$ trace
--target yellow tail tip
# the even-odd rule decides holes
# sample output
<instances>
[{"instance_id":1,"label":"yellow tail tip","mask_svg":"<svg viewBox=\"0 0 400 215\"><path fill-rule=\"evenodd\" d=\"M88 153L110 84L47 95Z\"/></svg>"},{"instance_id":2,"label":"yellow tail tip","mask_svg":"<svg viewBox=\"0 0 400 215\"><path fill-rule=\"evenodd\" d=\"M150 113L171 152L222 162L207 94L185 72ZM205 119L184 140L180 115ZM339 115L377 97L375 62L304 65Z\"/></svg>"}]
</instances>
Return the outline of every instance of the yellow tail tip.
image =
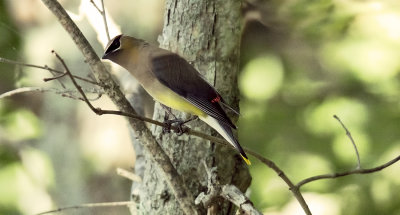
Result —
<instances>
[{"instance_id":1,"label":"yellow tail tip","mask_svg":"<svg viewBox=\"0 0 400 215\"><path fill-rule=\"evenodd\" d=\"M241 156L247 165L251 165L251 164L250 160L245 157L242 155Z\"/></svg>"}]
</instances>

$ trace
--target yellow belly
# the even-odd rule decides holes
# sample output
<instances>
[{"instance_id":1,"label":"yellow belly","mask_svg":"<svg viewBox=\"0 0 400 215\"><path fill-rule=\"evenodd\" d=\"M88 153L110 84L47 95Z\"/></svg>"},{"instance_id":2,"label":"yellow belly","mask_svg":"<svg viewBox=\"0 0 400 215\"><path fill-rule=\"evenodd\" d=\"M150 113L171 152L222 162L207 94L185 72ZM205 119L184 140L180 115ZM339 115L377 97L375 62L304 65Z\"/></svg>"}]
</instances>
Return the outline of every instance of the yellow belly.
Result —
<instances>
[{"instance_id":1,"label":"yellow belly","mask_svg":"<svg viewBox=\"0 0 400 215\"><path fill-rule=\"evenodd\" d=\"M151 89L153 90L147 90L150 95L156 100L165 105L174 109L185 112L195 115L200 116L206 116L206 113L201 110L168 88L164 86L161 86L157 84L159 86L153 86Z\"/></svg>"}]
</instances>

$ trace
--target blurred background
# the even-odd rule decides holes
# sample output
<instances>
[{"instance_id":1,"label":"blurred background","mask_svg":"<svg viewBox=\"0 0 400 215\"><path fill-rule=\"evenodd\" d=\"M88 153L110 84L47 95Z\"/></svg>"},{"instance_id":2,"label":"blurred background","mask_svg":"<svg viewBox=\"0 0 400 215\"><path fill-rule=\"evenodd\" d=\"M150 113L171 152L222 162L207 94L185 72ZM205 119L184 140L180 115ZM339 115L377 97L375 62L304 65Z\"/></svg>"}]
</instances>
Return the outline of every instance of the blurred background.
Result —
<instances>
[{"instance_id":1,"label":"blurred background","mask_svg":"<svg viewBox=\"0 0 400 215\"><path fill-rule=\"evenodd\" d=\"M241 144L259 152L274 161L295 183L309 176L355 169L357 162L353 147L341 126L332 116L338 115L351 132L360 152L362 167L369 168L384 163L400 154L400 2L396 0L319 0L315 1L297 0L248 0L243 7L244 24L241 54L241 71L238 82L241 92L239 135ZM0 99L0 214L33 214L59 207L98 202L127 201L132 182L116 174L115 169L119 167L130 170L133 166L135 158L126 122L119 116L97 116L82 102L51 93L29 92ZM62 56L73 73L90 79L90 72L81 55L67 34L40 0L0 0L0 57L39 65L62 69L50 51L54 49ZM313 182L304 186L302 192L313 213L326 215L353 214L400 214L400 164L396 164L380 172L366 175L353 175L338 179ZM116 29L111 30L113 37L119 31L156 43L163 24L163 0L121 0L117 3L104 0L111 20L116 23ZM275 173L254 159L250 169L253 179L249 195L255 206L267 214L304 214L285 184ZM58 81L43 82L43 78L53 77L48 71L0 63L0 94L22 87L63 88ZM104 51L91 17L97 13L88 0L62 0L62 4L68 10L99 55ZM126 208L65 210L62 214L130 214ZM104 109L116 109L105 96L93 103ZM128 94L132 89L122 84ZM96 86L84 85L88 90ZM66 88L72 88L65 79Z\"/></svg>"}]
</instances>

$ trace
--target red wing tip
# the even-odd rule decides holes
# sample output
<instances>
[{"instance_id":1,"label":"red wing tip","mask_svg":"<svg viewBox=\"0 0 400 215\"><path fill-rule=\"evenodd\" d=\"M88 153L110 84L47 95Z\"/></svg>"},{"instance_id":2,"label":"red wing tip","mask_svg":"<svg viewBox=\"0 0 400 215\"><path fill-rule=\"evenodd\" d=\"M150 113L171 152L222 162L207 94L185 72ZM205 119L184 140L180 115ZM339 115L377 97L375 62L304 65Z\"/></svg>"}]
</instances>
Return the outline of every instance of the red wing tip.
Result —
<instances>
[{"instance_id":1,"label":"red wing tip","mask_svg":"<svg viewBox=\"0 0 400 215\"><path fill-rule=\"evenodd\" d=\"M222 99L220 98L222 97L218 96L210 101L213 103L215 103L220 101Z\"/></svg>"}]
</instances>

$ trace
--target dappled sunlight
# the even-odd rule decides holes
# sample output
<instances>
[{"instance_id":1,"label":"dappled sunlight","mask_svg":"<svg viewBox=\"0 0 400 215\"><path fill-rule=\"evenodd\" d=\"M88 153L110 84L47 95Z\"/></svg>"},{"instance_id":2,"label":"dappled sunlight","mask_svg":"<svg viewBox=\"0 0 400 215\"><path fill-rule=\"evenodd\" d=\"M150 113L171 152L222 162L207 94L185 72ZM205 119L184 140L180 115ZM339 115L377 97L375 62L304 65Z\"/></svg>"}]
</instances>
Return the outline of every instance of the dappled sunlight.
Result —
<instances>
[{"instance_id":1,"label":"dappled sunlight","mask_svg":"<svg viewBox=\"0 0 400 215\"><path fill-rule=\"evenodd\" d=\"M354 183L344 185L338 192L340 196L340 201L343 206L347 208L346 214L357 214L357 208L362 206L368 203L363 195L364 188L362 186L362 178L358 177Z\"/></svg>"},{"instance_id":2,"label":"dappled sunlight","mask_svg":"<svg viewBox=\"0 0 400 215\"><path fill-rule=\"evenodd\" d=\"M51 198L48 193L46 193L42 186L32 179L32 176L26 172L24 167L16 163L8 166L6 168L2 168L0 172L0 205L5 208L9 209L16 208L24 214L28 214L37 213L52 207L52 202ZM50 175L44 175L41 177L47 177Z\"/></svg>"},{"instance_id":3,"label":"dappled sunlight","mask_svg":"<svg viewBox=\"0 0 400 215\"><path fill-rule=\"evenodd\" d=\"M400 61L398 61L400 54L397 50L393 49L392 45L379 42L373 39L348 38L349 39L336 43L329 43L323 50L322 56L325 58L323 60L326 65L342 72L350 72L363 81L370 82L384 81L394 77L397 74L400 67Z\"/></svg>"},{"instance_id":4,"label":"dappled sunlight","mask_svg":"<svg viewBox=\"0 0 400 215\"><path fill-rule=\"evenodd\" d=\"M362 168L371 168L387 162L400 154L400 0L323 0L319 1L289 0L285 1L252 1L252 12L259 13L255 29L244 33L258 36L254 41L242 41L241 68L237 81L241 96L238 129L240 144L259 153L275 162L294 183L316 175L354 170L357 165L357 158L353 147L342 126L332 115L338 115L350 132L359 150ZM120 116L104 115L98 116L83 102L58 95L33 93L0 100L0 214L32 214L67 205L78 203L125 200L129 198L131 182L115 174L115 167L128 169L134 166L135 155L126 119ZM0 38L0 57L62 69L50 51L55 49L66 62L72 73L86 78L90 71L78 49L56 19L40 1L7 0L0 4L0 19L0 31L4 37ZM314 215L366 214L398 214L400 210L400 165L396 164L373 174L354 175L333 179L314 181L300 188ZM111 37L121 32L155 43L161 32L164 19L164 1L154 0L105 1ZM272 170L250 156L252 183L249 191L251 202L266 215L295 215L304 213L285 182ZM64 1L61 3L74 18L100 57L107 42L102 17L88 0ZM43 78L52 77L48 71L16 66L7 67L0 63L0 89L7 90L25 86L64 89L57 81L43 82ZM117 66L106 63L107 67L113 68L112 74L122 80L119 84L125 93L137 92L137 84L129 73ZM117 110L105 95L92 104L103 109ZM73 89L69 79L64 78L66 89ZM225 41L211 41L209 49ZM94 86L78 81L86 89ZM196 28L187 33L202 34ZM199 58L195 60L215 60ZM214 33L220 33L216 27Z\"/></svg>"},{"instance_id":5,"label":"dappled sunlight","mask_svg":"<svg viewBox=\"0 0 400 215\"><path fill-rule=\"evenodd\" d=\"M34 180L22 170L16 172L16 178L17 184L16 184L19 195L18 201L18 205L21 211L25 214L38 213L52 207L53 203L50 195L46 191L43 187L39 186ZM46 175L41 176L46 178Z\"/></svg>"},{"instance_id":6,"label":"dappled sunlight","mask_svg":"<svg viewBox=\"0 0 400 215\"><path fill-rule=\"evenodd\" d=\"M97 39L102 45L104 47L108 44L108 40L105 27L103 22L98 21L103 19L102 14L100 14L98 10L94 7L91 1L81 1L79 8L79 14L75 14L71 12L69 12L74 21L82 21L82 19L87 19L90 24L93 28L97 35ZM117 35L121 34L120 26L117 25L108 12L108 10L106 7L106 12L108 31L110 37L112 38ZM102 1L98 0L93 1L98 8L101 9L101 2Z\"/></svg>"},{"instance_id":7,"label":"dappled sunlight","mask_svg":"<svg viewBox=\"0 0 400 215\"><path fill-rule=\"evenodd\" d=\"M35 114L33 114L30 110L24 109L19 109L8 115L0 119L3 124L4 134L5 138L11 141L21 141L30 139L39 138L43 133L41 123ZM0 132L0 138L2 135Z\"/></svg>"},{"instance_id":8,"label":"dappled sunlight","mask_svg":"<svg viewBox=\"0 0 400 215\"><path fill-rule=\"evenodd\" d=\"M240 107L241 112L241 116L243 117L239 118L239 120L247 120L258 119L266 114L268 110L268 108L261 105L255 105L254 103L250 103L250 102L248 103L242 103Z\"/></svg>"},{"instance_id":9,"label":"dappled sunlight","mask_svg":"<svg viewBox=\"0 0 400 215\"><path fill-rule=\"evenodd\" d=\"M299 181L306 178L316 175L329 173L333 171L331 163L321 156L307 153L298 153L288 158L287 157L287 162L291 164L297 164L291 166L287 168L285 172L295 181ZM327 191L329 184L325 182L315 182L306 185L306 188L317 191Z\"/></svg>"},{"instance_id":10,"label":"dappled sunlight","mask_svg":"<svg viewBox=\"0 0 400 215\"><path fill-rule=\"evenodd\" d=\"M311 132L317 135L323 135L341 133L343 132L343 130L339 123L333 118L333 114L339 116L349 128L354 129L362 129L368 121L368 110L364 104L359 101L355 99L346 98L338 97L331 97L333 98L328 98L320 104L311 104L305 112L304 119L306 124L306 128Z\"/></svg>"},{"instance_id":11,"label":"dappled sunlight","mask_svg":"<svg viewBox=\"0 0 400 215\"><path fill-rule=\"evenodd\" d=\"M309 102L312 97L317 95L321 93L321 89L322 90L331 84L330 82L321 80L312 80L303 76L298 75L300 76L293 79L295 80L287 81L284 83L284 87L286 89L282 91L282 95L285 102L291 105L296 105L301 104L307 102Z\"/></svg>"},{"instance_id":12,"label":"dappled sunlight","mask_svg":"<svg viewBox=\"0 0 400 215\"><path fill-rule=\"evenodd\" d=\"M20 153L22 161L23 166L25 170L29 175L34 183L39 187L46 188L53 186L55 182L54 179L54 175L52 163L47 155L41 151L30 147L26 147Z\"/></svg>"},{"instance_id":13,"label":"dappled sunlight","mask_svg":"<svg viewBox=\"0 0 400 215\"><path fill-rule=\"evenodd\" d=\"M356 167L357 163L357 158L355 150L349 138L343 129L343 132L335 135L332 145L332 149L334 153L337 160L347 165L348 169L352 169ZM354 140L361 158L361 162L367 160L371 152L371 146L370 139L366 133L362 132L357 129L351 129L351 134Z\"/></svg>"},{"instance_id":14,"label":"dappled sunlight","mask_svg":"<svg viewBox=\"0 0 400 215\"><path fill-rule=\"evenodd\" d=\"M251 60L245 67L241 75L239 80L239 84L242 94L248 98L254 100L262 101L272 97L276 94L280 87L282 83L284 74L283 73L283 68L282 64L280 60L277 56L273 55L266 55L261 57Z\"/></svg>"},{"instance_id":15,"label":"dappled sunlight","mask_svg":"<svg viewBox=\"0 0 400 215\"><path fill-rule=\"evenodd\" d=\"M94 169L101 172L106 172L110 171L110 168L115 168L119 165L124 168L128 168L134 165L134 153L132 148L130 136L126 121L124 117L113 115L107 115L99 116L92 112L86 104L80 103L77 117L80 119L80 140L81 142L80 147L84 155L89 161ZM95 102L95 105L101 107L104 109L116 110L115 106L109 99L105 97ZM111 169L113 172L115 169Z\"/></svg>"},{"instance_id":16,"label":"dappled sunlight","mask_svg":"<svg viewBox=\"0 0 400 215\"><path fill-rule=\"evenodd\" d=\"M321 215L340 215L340 207L338 199L340 198L339 196L330 194L321 194L308 192L304 192L304 196L307 202L309 207L314 214ZM292 198L289 203L280 209L273 209L265 210L263 214L266 215L295 215L299 214L299 215L304 213L298 203L296 199Z\"/></svg>"},{"instance_id":17,"label":"dappled sunlight","mask_svg":"<svg viewBox=\"0 0 400 215\"><path fill-rule=\"evenodd\" d=\"M0 205L4 207L8 207L10 209L14 207L17 207L17 201L20 194L18 191L17 182L17 171L20 171L24 172L22 168L21 164L15 163L14 164L10 164L5 167L1 168L0 175Z\"/></svg>"},{"instance_id":18,"label":"dappled sunlight","mask_svg":"<svg viewBox=\"0 0 400 215\"><path fill-rule=\"evenodd\" d=\"M376 176L376 180L373 181L370 189L371 195L374 200L378 204L382 207L386 207L391 204L390 203L391 199L395 198L397 196L394 194L398 193L397 190L393 190L394 186L393 185L390 181L385 180L382 176Z\"/></svg>"},{"instance_id":19,"label":"dappled sunlight","mask_svg":"<svg viewBox=\"0 0 400 215\"><path fill-rule=\"evenodd\" d=\"M392 78L379 83L370 83L370 88L366 90L368 90L368 92L378 95L387 95L381 99L391 102L400 104L400 102L398 99L400 95L400 84L398 80L394 78ZM392 107L400 111L400 106L396 107Z\"/></svg>"},{"instance_id":20,"label":"dappled sunlight","mask_svg":"<svg viewBox=\"0 0 400 215\"><path fill-rule=\"evenodd\" d=\"M387 149L385 154L383 154L380 158L377 163L380 164L388 161L394 158L395 157L400 155L400 141L398 141L394 143L392 147ZM397 186L398 188L400 185L400 171L383 171L382 173L382 177L383 175L387 181L388 179L392 184Z\"/></svg>"},{"instance_id":21,"label":"dappled sunlight","mask_svg":"<svg viewBox=\"0 0 400 215\"><path fill-rule=\"evenodd\" d=\"M339 1L342 7L348 8L349 12L355 17L349 28L349 34L341 40L329 42L323 46L322 51L323 63L330 67L341 72L350 72L363 81L371 83L388 80L395 77L399 73L400 65L400 54L398 51L400 48L400 13L396 8L395 1L389 1L384 3L375 1L364 2L350 1Z\"/></svg>"},{"instance_id":22,"label":"dappled sunlight","mask_svg":"<svg viewBox=\"0 0 400 215\"><path fill-rule=\"evenodd\" d=\"M252 191L250 197L256 200L256 208L262 208L268 207L271 205L283 205L291 197L291 193L287 191L287 186L280 178L276 177L276 173L269 169L264 167L265 166L257 164L252 168L250 169L252 177L253 177L252 182L252 186L258 187L258 191Z\"/></svg>"},{"instance_id":23,"label":"dappled sunlight","mask_svg":"<svg viewBox=\"0 0 400 215\"><path fill-rule=\"evenodd\" d=\"M77 100L47 93L34 92L0 100L0 191L0 214L34 214L65 205L77 203L109 201L127 199L131 182L115 174L116 166L128 169L133 166L135 158L125 118L117 116L99 116L91 112L87 105ZM90 72L89 68L85 63L82 55L68 34L60 25L52 13L39 1L13 1L9 0L0 2L1 17L0 28L3 36L0 40L1 50L0 56L14 60L62 70L61 66L52 53L53 48L62 57L73 74L86 78ZM163 8L162 1L154 0L141 0L133 2L120 0L117 4L105 0L111 36L120 33L119 28L124 28L124 33L155 41L163 21ZM104 24L90 1L61 1L61 3L73 16L98 55L102 54L103 48L96 38L96 31L99 31L104 45ZM43 82L43 78L53 77L48 71L12 65L9 70L1 62L0 85L8 84L5 89L23 87L63 88L57 81ZM111 109L117 109L102 100L94 105ZM80 2L87 16L78 16ZM64 79L66 89L73 89L68 79ZM83 88L94 88L79 81ZM27 145L41 151L25 149ZM97 95L88 95L91 99ZM115 21L116 27L110 21Z\"/></svg>"},{"instance_id":24,"label":"dappled sunlight","mask_svg":"<svg viewBox=\"0 0 400 215\"><path fill-rule=\"evenodd\" d=\"M386 14L381 14L376 17L377 23L378 21L378 27L382 27L380 28L385 31L381 32L388 37L388 38L393 40L394 42L398 42L399 44L400 34L400 13L384 13ZM379 28L378 31L379 33Z\"/></svg>"}]
</instances>

